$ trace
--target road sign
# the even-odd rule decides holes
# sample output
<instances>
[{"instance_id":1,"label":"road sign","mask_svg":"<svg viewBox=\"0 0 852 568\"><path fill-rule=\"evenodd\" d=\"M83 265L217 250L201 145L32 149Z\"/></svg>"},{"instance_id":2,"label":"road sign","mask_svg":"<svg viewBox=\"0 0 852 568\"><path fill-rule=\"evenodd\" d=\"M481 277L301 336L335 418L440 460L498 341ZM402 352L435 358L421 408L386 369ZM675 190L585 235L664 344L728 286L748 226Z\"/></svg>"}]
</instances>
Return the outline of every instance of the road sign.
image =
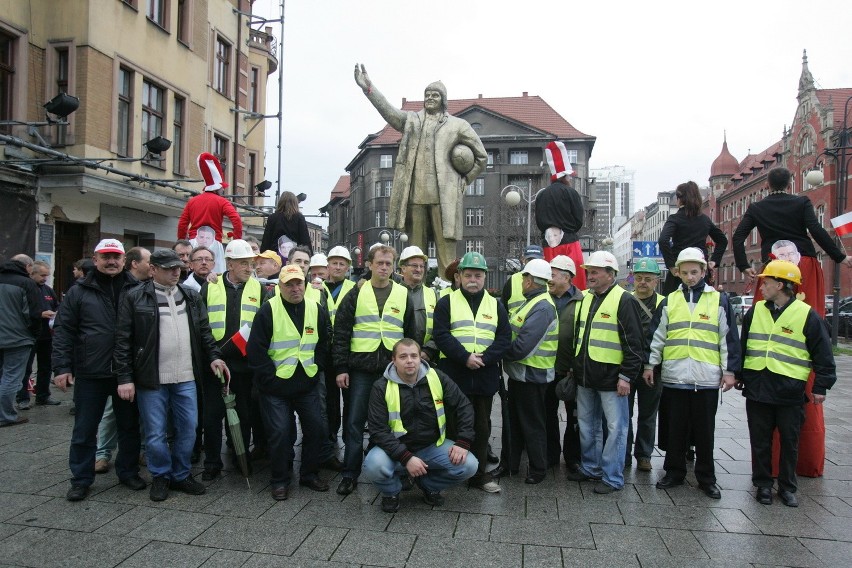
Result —
<instances>
[{"instance_id":1,"label":"road sign","mask_svg":"<svg viewBox=\"0 0 852 568\"><path fill-rule=\"evenodd\" d=\"M659 247L659 243L655 241L633 241L632 254L634 258L646 257L655 258L661 258L661 253Z\"/></svg>"}]
</instances>

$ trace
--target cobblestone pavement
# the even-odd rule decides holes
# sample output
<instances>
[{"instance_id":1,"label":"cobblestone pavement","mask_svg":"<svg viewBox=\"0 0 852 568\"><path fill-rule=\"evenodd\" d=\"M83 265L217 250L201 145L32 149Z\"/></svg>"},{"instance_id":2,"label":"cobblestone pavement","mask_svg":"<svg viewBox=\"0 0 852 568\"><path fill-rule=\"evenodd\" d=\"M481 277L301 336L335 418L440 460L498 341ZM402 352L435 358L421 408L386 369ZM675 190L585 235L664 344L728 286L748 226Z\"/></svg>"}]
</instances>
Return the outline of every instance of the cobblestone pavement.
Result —
<instances>
[{"instance_id":1,"label":"cobblestone pavement","mask_svg":"<svg viewBox=\"0 0 852 568\"><path fill-rule=\"evenodd\" d=\"M200 497L174 493L162 503L150 502L147 491L133 492L119 485L113 472L97 476L91 498L77 504L63 499L68 486L68 445L73 419L68 413L71 395L57 393L63 405L24 411L31 423L0 430L0 566L199 566L258 567L419 566L472 567L641 566L852 566L852 357L838 357L839 381L826 400L827 462L823 479L800 478L800 507L764 506L754 501L750 478L750 454L743 400L739 393L725 394L717 416L715 459L723 499L714 502L697 490L694 475L688 474L689 485L661 491L653 486L662 473L662 455L655 454L650 474L627 469L625 489L606 496L592 493L592 485L566 481L564 467L551 471L544 483L525 486L522 476L501 480L502 493L494 495L464 488L449 490L444 507L427 507L416 490L403 494L401 510L393 515L382 513L377 493L367 481L345 498L335 495L336 478L329 493L318 493L293 485L289 500L275 503L268 494L268 468L256 467L250 491L238 473L229 470ZM495 413L494 445L500 445L499 415Z\"/></svg>"}]
</instances>

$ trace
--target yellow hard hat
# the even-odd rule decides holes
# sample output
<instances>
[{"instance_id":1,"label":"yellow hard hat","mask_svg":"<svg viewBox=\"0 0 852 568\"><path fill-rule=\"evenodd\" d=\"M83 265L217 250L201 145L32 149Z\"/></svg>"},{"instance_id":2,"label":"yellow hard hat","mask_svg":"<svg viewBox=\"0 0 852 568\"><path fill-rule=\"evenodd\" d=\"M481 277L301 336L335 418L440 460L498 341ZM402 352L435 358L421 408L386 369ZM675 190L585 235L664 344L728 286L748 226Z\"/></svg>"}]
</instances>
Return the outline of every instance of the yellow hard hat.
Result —
<instances>
[{"instance_id":1,"label":"yellow hard hat","mask_svg":"<svg viewBox=\"0 0 852 568\"><path fill-rule=\"evenodd\" d=\"M801 284L801 272L798 266L790 261L782 260L771 260L765 267L759 277L771 277L775 279L789 281L797 284Z\"/></svg>"}]
</instances>

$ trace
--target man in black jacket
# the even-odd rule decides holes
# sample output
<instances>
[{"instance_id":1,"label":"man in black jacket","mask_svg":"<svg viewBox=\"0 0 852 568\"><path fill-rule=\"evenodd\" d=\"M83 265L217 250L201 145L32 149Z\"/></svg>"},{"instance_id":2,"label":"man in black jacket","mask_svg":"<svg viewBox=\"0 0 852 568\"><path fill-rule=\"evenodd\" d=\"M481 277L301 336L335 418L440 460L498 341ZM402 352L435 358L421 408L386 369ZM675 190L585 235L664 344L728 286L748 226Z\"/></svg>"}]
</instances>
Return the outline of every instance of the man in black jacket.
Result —
<instances>
[{"instance_id":1,"label":"man in black jacket","mask_svg":"<svg viewBox=\"0 0 852 568\"><path fill-rule=\"evenodd\" d=\"M36 356L38 365L35 389L35 404L53 406L61 403L51 398L50 387L50 381L52 374L51 362L52 340L52 331L50 327L50 322L55 315L59 305L59 300L54 290L45 283L51 272L50 264L42 261L34 261L31 277L38 287L41 306L40 330L37 336L35 344L31 352L20 390L17 395L18 406L22 411L30 408L30 394L28 388L29 379Z\"/></svg>"},{"instance_id":2,"label":"man in black jacket","mask_svg":"<svg viewBox=\"0 0 852 568\"><path fill-rule=\"evenodd\" d=\"M61 304L55 321L52 363L54 372L54 384L64 392L69 385L74 385L75 419L69 455L69 466L72 473L71 486L65 497L71 502L85 499L94 480L97 428L103 414L107 399L111 396L118 429L118 456L116 460L116 472L122 484L134 490L142 490L147 486L139 475L138 459L140 446L138 410L136 404L119 397L113 365L113 354L118 306L129 290L139 284L124 268L125 251L122 244L114 239L104 239L96 245L93 259L96 269L70 289Z\"/></svg>"},{"instance_id":3,"label":"man in black jacket","mask_svg":"<svg viewBox=\"0 0 852 568\"><path fill-rule=\"evenodd\" d=\"M297 265L287 265L281 270L278 287L280 292L263 305L255 318L247 348L249 364L254 374L254 382L259 394L260 409L267 437L271 469L271 493L274 500L288 499L292 465L294 457L295 423L292 419L294 411L298 413L303 436L299 485L321 492L328 491L329 484L318 476L318 469L328 442L327 423L321 411L321 396L325 386L322 372L328 367L331 332L330 318L324 306L304 297L305 275Z\"/></svg>"},{"instance_id":4,"label":"man in black jacket","mask_svg":"<svg viewBox=\"0 0 852 568\"><path fill-rule=\"evenodd\" d=\"M128 292L119 308L113 363L117 378L119 396L130 403L137 398L141 418L145 427L147 466L153 478L150 493L151 501L161 501L167 499L169 488L195 495L203 494L206 488L192 477L190 470L190 457L195 440L195 431L198 423L196 381L208 365L215 374L230 375L210 330L206 309L197 293L178 284L183 262L173 250L159 250L150 255L153 278ZM170 417L174 433L170 451L167 437L167 425Z\"/></svg>"},{"instance_id":5,"label":"man in black jacket","mask_svg":"<svg viewBox=\"0 0 852 568\"><path fill-rule=\"evenodd\" d=\"M399 507L399 493L402 486L400 475L406 473L415 479L423 492L424 501L431 506L443 505L442 490L472 477L478 469L478 460L468 453L473 437L473 410L468 400L450 378L421 361L420 347L413 339L403 339L394 346L391 363L387 366L383 376L373 384L369 401L370 451L365 459L364 472L382 494L382 509L386 512L396 512ZM457 422L457 436L455 440L446 438L446 409L455 414Z\"/></svg>"},{"instance_id":6,"label":"man in black jacket","mask_svg":"<svg viewBox=\"0 0 852 568\"><path fill-rule=\"evenodd\" d=\"M25 255L17 255L0 267L0 329L3 333L0 337L0 426L11 426L27 422L27 418L19 417L15 408L15 394L21 387L27 362L40 328L41 316L41 303L39 291L35 283L30 277L33 263L32 259Z\"/></svg>"}]
</instances>

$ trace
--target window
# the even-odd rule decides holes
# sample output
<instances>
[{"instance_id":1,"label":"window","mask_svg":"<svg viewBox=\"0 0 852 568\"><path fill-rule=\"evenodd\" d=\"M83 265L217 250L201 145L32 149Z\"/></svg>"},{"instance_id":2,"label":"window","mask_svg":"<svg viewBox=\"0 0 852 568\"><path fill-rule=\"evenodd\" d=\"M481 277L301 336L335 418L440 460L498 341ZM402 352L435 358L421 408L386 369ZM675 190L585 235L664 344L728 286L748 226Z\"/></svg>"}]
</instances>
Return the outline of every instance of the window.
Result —
<instances>
[{"instance_id":1,"label":"window","mask_svg":"<svg viewBox=\"0 0 852 568\"><path fill-rule=\"evenodd\" d=\"M189 45L190 41L190 31L191 29L189 0L177 0L177 19L176 21L177 39L186 45Z\"/></svg>"},{"instance_id":2,"label":"window","mask_svg":"<svg viewBox=\"0 0 852 568\"><path fill-rule=\"evenodd\" d=\"M480 196L484 195L484 178L476 178L474 182L467 186L465 191L465 195L476 196Z\"/></svg>"},{"instance_id":3,"label":"window","mask_svg":"<svg viewBox=\"0 0 852 568\"><path fill-rule=\"evenodd\" d=\"M487 151L487 165L489 166L493 166L497 161L497 153L494 151Z\"/></svg>"},{"instance_id":4,"label":"window","mask_svg":"<svg viewBox=\"0 0 852 568\"><path fill-rule=\"evenodd\" d=\"M375 184L375 197L389 197L391 192L392 186L392 180L376 181Z\"/></svg>"},{"instance_id":5,"label":"window","mask_svg":"<svg viewBox=\"0 0 852 568\"><path fill-rule=\"evenodd\" d=\"M179 174L183 172L183 159L184 155L183 148L183 140L185 103L185 99L175 95L174 102L173 122L172 145L173 169L174 173Z\"/></svg>"},{"instance_id":6,"label":"window","mask_svg":"<svg viewBox=\"0 0 852 568\"><path fill-rule=\"evenodd\" d=\"M477 252L484 255L484 243L482 239L469 239L465 241L465 252Z\"/></svg>"},{"instance_id":7,"label":"window","mask_svg":"<svg viewBox=\"0 0 852 568\"><path fill-rule=\"evenodd\" d=\"M130 144L132 109L132 90L133 72L124 68L120 68L118 78L118 92L117 143L117 153L122 156L129 156L131 149Z\"/></svg>"},{"instance_id":8,"label":"window","mask_svg":"<svg viewBox=\"0 0 852 568\"><path fill-rule=\"evenodd\" d=\"M165 90L146 80L143 80L142 99L142 111L141 142L144 143L158 136L161 136L163 131L164 107Z\"/></svg>"},{"instance_id":9,"label":"window","mask_svg":"<svg viewBox=\"0 0 852 568\"><path fill-rule=\"evenodd\" d=\"M529 163L527 151L510 151L510 165L526 165Z\"/></svg>"},{"instance_id":10,"label":"window","mask_svg":"<svg viewBox=\"0 0 852 568\"><path fill-rule=\"evenodd\" d=\"M148 19L162 28L167 29L168 12L169 12L168 0L147 0L148 4L147 15Z\"/></svg>"},{"instance_id":11,"label":"window","mask_svg":"<svg viewBox=\"0 0 852 568\"><path fill-rule=\"evenodd\" d=\"M249 84L249 94L248 98L249 108L250 112L257 112L260 107L259 102L259 82L260 70L256 67L252 67L250 71Z\"/></svg>"},{"instance_id":12,"label":"window","mask_svg":"<svg viewBox=\"0 0 852 568\"><path fill-rule=\"evenodd\" d=\"M247 176L248 174L247 194L254 195L256 185L258 184L257 177L257 154L253 152L248 152L248 167Z\"/></svg>"},{"instance_id":13,"label":"window","mask_svg":"<svg viewBox=\"0 0 852 568\"><path fill-rule=\"evenodd\" d=\"M392 168L393 164L392 155L390 154L381 154L380 157L380 168L383 169Z\"/></svg>"},{"instance_id":14,"label":"window","mask_svg":"<svg viewBox=\"0 0 852 568\"><path fill-rule=\"evenodd\" d=\"M751 244L753 245L757 244L758 231L757 228L754 228L751 233Z\"/></svg>"},{"instance_id":15,"label":"window","mask_svg":"<svg viewBox=\"0 0 852 568\"><path fill-rule=\"evenodd\" d=\"M806 135L802 137L800 145L800 155L805 155L809 154L813 152L813 142L810 136Z\"/></svg>"},{"instance_id":16,"label":"window","mask_svg":"<svg viewBox=\"0 0 852 568\"><path fill-rule=\"evenodd\" d=\"M436 256L436 246L434 241L429 241L427 244L427 250L426 254L431 258L435 258Z\"/></svg>"},{"instance_id":17,"label":"window","mask_svg":"<svg viewBox=\"0 0 852 568\"><path fill-rule=\"evenodd\" d=\"M375 227L387 227L387 221L388 215L387 211L375 211Z\"/></svg>"},{"instance_id":18,"label":"window","mask_svg":"<svg viewBox=\"0 0 852 568\"><path fill-rule=\"evenodd\" d=\"M229 96L229 83L231 56L231 45L219 36L216 36L213 81L213 88L225 96Z\"/></svg>"},{"instance_id":19,"label":"window","mask_svg":"<svg viewBox=\"0 0 852 568\"><path fill-rule=\"evenodd\" d=\"M54 49L54 73L55 77L56 93L69 93L69 88L70 60L69 53L69 49L66 45ZM55 145L64 145L68 142L67 138L68 130L68 125L56 125L56 136Z\"/></svg>"},{"instance_id":20,"label":"window","mask_svg":"<svg viewBox=\"0 0 852 568\"><path fill-rule=\"evenodd\" d=\"M578 151L576 150L566 150L568 161L571 164L576 164L578 161Z\"/></svg>"},{"instance_id":21,"label":"window","mask_svg":"<svg viewBox=\"0 0 852 568\"><path fill-rule=\"evenodd\" d=\"M15 38L0 31L0 120L12 120L12 108L13 92L15 72L14 58L15 56ZM9 127L0 127L0 129L8 132Z\"/></svg>"},{"instance_id":22,"label":"window","mask_svg":"<svg viewBox=\"0 0 852 568\"><path fill-rule=\"evenodd\" d=\"M484 226L484 208L480 207L476 207L474 208L466 208L465 212L466 226Z\"/></svg>"},{"instance_id":23,"label":"window","mask_svg":"<svg viewBox=\"0 0 852 568\"><path fill-rule=\"evenodd\" d=\"M826 208L825 205L821 205L816 208L816 216L818 221L821 226L825 226L825 212Z\"/></svg>"},{"instance_id":24,"label":"window","mask_svg":"<svg viewBox=\"0 0 852 568\"><path fill-rule=\"evenodd\" d=\"M223 172L225 178L227 178L227 169L229 140L226 138L217 134L214 134L213 143L213 149L212 153L219 159Z\"/></svg>"}]
</instances>

